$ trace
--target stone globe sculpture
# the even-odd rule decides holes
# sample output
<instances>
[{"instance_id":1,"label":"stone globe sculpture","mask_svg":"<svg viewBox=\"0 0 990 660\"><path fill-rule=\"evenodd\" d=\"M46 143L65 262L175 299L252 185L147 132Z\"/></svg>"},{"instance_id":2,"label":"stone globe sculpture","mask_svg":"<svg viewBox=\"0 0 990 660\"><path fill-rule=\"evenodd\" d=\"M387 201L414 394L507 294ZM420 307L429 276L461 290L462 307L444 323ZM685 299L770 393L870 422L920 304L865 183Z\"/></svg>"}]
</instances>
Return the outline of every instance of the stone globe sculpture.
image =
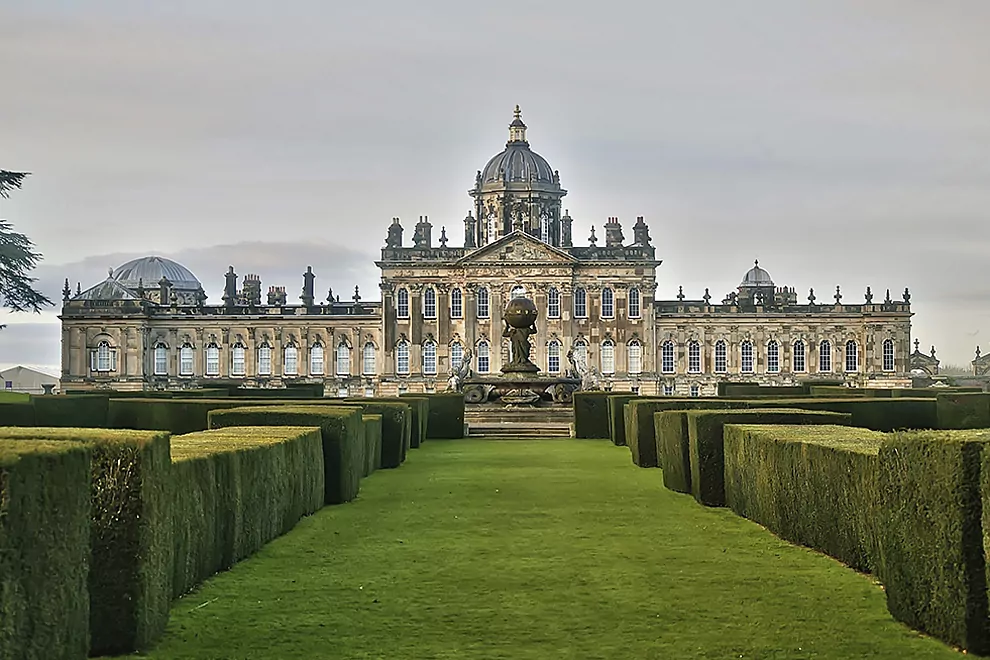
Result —
<instances>
[{"instance_id":1,"label":"stone globe sculpture","mask_svg":"<svg viewBox=\"0 0 990 660\"><path fill-rule=\"evenodd\" d=\"M503 373L535 373L539 371L538 367L530 361L531 345L529 338L537 332L535 324L538 315L536 307L532 300L524 297L517 297L508 302L503 313L503 319L505 326L502 336L509 338L512 351L512 360L502 368Z\"/></svg>"}]
</instances>

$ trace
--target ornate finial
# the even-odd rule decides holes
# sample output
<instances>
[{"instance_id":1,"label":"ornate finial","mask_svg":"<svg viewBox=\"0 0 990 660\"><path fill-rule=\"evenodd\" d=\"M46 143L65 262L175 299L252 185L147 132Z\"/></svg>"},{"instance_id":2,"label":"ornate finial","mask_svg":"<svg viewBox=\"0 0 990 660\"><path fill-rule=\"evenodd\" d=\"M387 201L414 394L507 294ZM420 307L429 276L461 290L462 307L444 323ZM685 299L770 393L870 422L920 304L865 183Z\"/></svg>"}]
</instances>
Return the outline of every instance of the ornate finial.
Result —
<instances>
[{"instance_id":1,"label":"ornate finial","mask_svg":"<svg viewBox=\"0 0 990 660\"><path fill-rule=\"evenodd\" d=\"M517 103L515 106L514 113L514 119L521 119L521 111L520 107Z\"/></svg>"},{"instance_id":2,"label":"ornate finial","mask_svg":"<svg viewBox=\"0 0 990 660\"><path fill-rule=\"evenodd\" d=\"M809 305L814 305L816 300L813 287L809 291L808 301L809 300Z\"/></svg>"},{"instance_id":3,"label":"ornate finial","mask_svg":"<svg viewBox=\"0 0 990 660\"><path fill-rule=\"evenodd\" d=\"M836 291L834 295L834 297L836 305L840 305L841 303L842 296L840 290L840 288L837 284L836 289Z\"/></svg>"},{"instance_id":4,"label":"ornate finial","mask_svg":"<svg viewBox=\"0 0 990 660\"><path fill-rule=\"evenodd\" d=\"M679 301L683 301L685 297L683 291L683 286L679 286L677 298Z\"/></svg>"},{"instance_id":5,"label":"ornate finial","mask_svg":"<svg viewBox=\"0 0 990 660\"><path fill-rule=\"evenodd\" d=\"M76 294L77 296L81 294L81 282L77 281Z\"/></svg>"},{"instance_id":6,"label":"ornate finial","mask_svg":"<svg viewBox=\"0 0 990 660\"><path fill-rule=\"evenodd\" d=\"M889 287L886 291L885 300L885 304L889 304L892 302L890 296L890 291Z\"/></svg>"},{"instance_id":7,"label":"ornate finial","mask_svg":"<svg viewBox=\"0 0 990 660\"><path fill-rule=\"evenodd\" d=\"M327 303L333 303L334 301L334 296L333 292L332 287L328 289Z\"/></svg>"},{"instance_id":8,"label":"ornate finial","mask_svg":"<svg viewBox=\"0 0 990 660\"><path fill-rule=\"evenodd\" d=\"M975 356L977 360L980 358L981 354L981 350L979 346L976 347Z\"/></svg>"},{"instance_id":9,"label":"ornate finial","mask_svg":"<svg viewBox=\"0 0 990 660\"><path fill-rule=\"evenodd\" d=\"M445 230L445 225L441 229L441 235L439 241L441 247L446 247L448 241Z\"/></svg>"},{"instance_id":10,"label":"ornate finial","mask_svg":"<svg viewBox=\"0 0 990 660\"><path fill-rule=\"evenodd\" d=\"M65 278L64 286L62 291L63 297L63 302L67 302L70 298L71 294L71 290L68 279Z\"/></svg>"},{"instance_id":11,"label":"ornate finial","mask_svg":"<svg viewBox=\"0 0 990 660\"><path fill-rule=\"evenodd\" d=\"M870 286L867 286L865 296L865 300L866 304L872 304L873 299L873 295Z\"/></svg>"},{"instance_id":12,"label":"ornate finial","mask_svg":"<svg viewBox=\"0 0 990 660\"><path fill-rule=\"evenodd\" d=\"M936 349L934 345L931 346L930 356L934 359L936 359Z\"/></svg>"},{"instance_id":13,"label":"ornate finial","mask_svg":"<svg viewBox=\"0 0 990 660\"><path fill-rule=\"evenodd\" d=\"M916 338L914 342L915 352L919 352L919 348L920 340Z\"/></svg>"},{"instance_id":14,"label":"ornate finial","mask_svg":"<svg viewBox=\"0 0 990 660\"><path fill-rule=\"evenodd\" d=\"M110 267L108 269L108 277L111 278L113 277L113 269L114 268Z\"/></svg>"},{"instance_id":15,"label":"ornate finial","mask_svg":"<svg viewBox=\"0 0 990 660\"><path fill-rule=\"evenodd\" d=\"M758 259L755 259L754 262L754 267L759 267L759 264Z\"/></svg>"},{"instance_id":16,"label":"ornate finial","mask_svg":"<svg viewBox=\"0 0 990 660\"><path fill-rule=\"evenodd\" d=\"M597 239L595 233L595 228L593 224L591 228L591 233L589 239L589 245L593 247L596 246Z\"/></svg>"},{"instance_id":17,"label":"ornate finial","mask_svg":"<svg viewBox=\"0 0 990 660\"><path fill-rule=\"evenodd\" d=\"M526 142L526 126L521 117L521 110L518 104L515 107L513 120L509 126L509 142Z\"/></svg>"},{"instance_id":18,"label":"ornate finial","mask_svg":"<svg viewBox=\"0 0 990 660\"><path fill-rule=\"evenodd\" d=\"M703 301L704 299L706 305L708 305L710 301L711 297L709 290L706 286L703 298Z\"/></svg>"},{"instance_id":19,"label":"ornate finial","mask_svg":"<svg viewBox=\"0 0 990 660\"><path fill-rule=\"evenodd\" d=\"M911 297L909 290L906 286L903 295L903 302L906 303L910 303Z\"/></svg>"},{"instance_id":20,"label":"ornate finial","mask_svg":"<svg viewBox=\"0 0 990 660\"><path fill-rule=\"evenodd\" d=\"M359 289L358 285L355 285L353 299L355 303L357 303L361 300L361 296L359 294Z\"/></svg>"}]
</instances>

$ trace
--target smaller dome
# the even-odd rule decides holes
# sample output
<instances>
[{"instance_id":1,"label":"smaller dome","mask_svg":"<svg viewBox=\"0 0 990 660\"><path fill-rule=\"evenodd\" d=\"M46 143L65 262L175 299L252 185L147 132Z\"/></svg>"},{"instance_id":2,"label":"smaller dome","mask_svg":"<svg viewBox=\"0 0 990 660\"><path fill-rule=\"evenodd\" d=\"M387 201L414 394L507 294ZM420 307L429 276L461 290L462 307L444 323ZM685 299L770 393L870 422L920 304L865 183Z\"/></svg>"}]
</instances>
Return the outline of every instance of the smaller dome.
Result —
<instances>
[{"instance_id":1,"label":"smaller dome","mask_svg":"<svg viewBox=\"0 0 990 660\"><path fill-rule=\"evenodd\" d=\"M171 284L174 290L181 291L194 291L201 288L201 283L192 272L177 262L158 256L147 256L130 261L122 265L112 272L112 278L124 286L130 288L137 288L141 283L146 289L155 288L164 276Z\"/></svg>"},{"instance_id":2,"label":"smaller dome","mask_svg":"<svg viewBox=\"0 0 990 660\"><path fill-rule=\"evenodd\" d=\"M745 275L739 287L773 287L774 283L767 271L759 267L758 259L753 266Z\"/></svg>"}]
</instances>

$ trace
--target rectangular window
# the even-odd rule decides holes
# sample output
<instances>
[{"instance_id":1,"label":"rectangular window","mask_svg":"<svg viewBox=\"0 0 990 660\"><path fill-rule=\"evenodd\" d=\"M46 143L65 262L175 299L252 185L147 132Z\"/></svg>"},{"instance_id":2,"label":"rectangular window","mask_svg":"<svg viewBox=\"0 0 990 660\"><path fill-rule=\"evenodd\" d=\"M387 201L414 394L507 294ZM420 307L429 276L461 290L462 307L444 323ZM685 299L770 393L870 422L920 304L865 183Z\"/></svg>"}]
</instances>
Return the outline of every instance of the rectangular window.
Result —
<instances>
[{"instance_id":1,"label":"rectangular window","mask_svg":"<svg viewBox=\"0 0 990 660\"><path fill-rule=\"evenodd\" d=\"M890 339L885 339L882 345L882 369L886 372L891 372L895 370L894 349L894 342Z\"/></svg>"},{"instance_id":2,"label":"rectangular window","mask_svg":"<svg viewBox=\"0 0 990 660\"><path fill-rule=\"evenodd\" d=\"M663 396L672 396L674 393L674 386L670 384L663 384Z\"/></svg>"},{"instance_id":3,"label":"rectangular window","mask_svg":"<svg viewBox=\"0 0 990 660\"><path fill-rule=\"evenodd\" d=\"M746 340L741 346L741 371L744 373L753 373L754 369L753 350L752 344Z\"/></svg>"},{"instance_id":4,"label":"rectangular window","mask_svg":"<svg viewBox=\"0 0 990 660\"><path fill-rule=\"evenodd\" d=\"M771 341L767 347L767 373L777 373L780 371L779 356L779 345L777 341Z\"/></svg>"},{"instance_id":5,"label":"rectangular window","mask_svg":"<svg viewBox=\"0 0 990 660\"><path fill-rule=\"evenodd\" d=\"M436 293L435 289L431 288L427 288L424 292L423 301L423 308L424 318L431 319L435 319L437 316Z\"/></svg>"},{"instance_id":6,"label":"rectangular window","mask_svg":"<svg viewBox=\"0 0 990 660\"><path fill-rule=\"evenodd\" d=\"M726 343L721 340L715 343L714 360L714 369L715 373L727 373L727 354Z\"/></svg>"},{"instance_id":7,"label":"rectangular window","mask_svg":"<svg viewBox=\"0 0 990 660\"><path fill-rule=\"evenodd\" d=\"M690 388L690 396L693 397L699 397L700 395L700 389L698 385L691 385Z\"/></svg>"},{"instance_id":8,"label":"rectangular window","mask_svg":"<svg viewBox=\"0 0 990 660\"><path fill-rule=\"evenodd\" d=\"M397 293L397 317L404 319L409 318L409 294L408 290L404 288L400 288Z\"/></svg>"},{"instance_id":9,"label":"rectangular window","mask_svg":"<svg viewBox=\"0 0 990 660\"><path fill-rule=\"evenodd\" d=\"M602 318L614 318L615 313L614 306L614 293L612 289L607 287L602 290L601 302L602 306L601 314Z\"/></svg>"},{"instance_id":10,"label":"rectangular window","mask_svg":"<svg viewBox=\"0 0 990 660\"><path fill-rule=\"evenodd\" d=\"M574 314L576 318L587 318L587 294L585 290L580 288L574 290Z\"/></svg>"},{"instance_id":11,"label":"rectangular window","mask_svg":"<svg viewBox=\"0 0 990 660\"><path fill-rule=\"evenodd\" d=\"M423 345L423 373L427 375L435 375L437 372L437 346L433 343L428 343Z\"/></svg>"},{"instance_id":12,"label":"rectangular window","mask_svg":"<svg viewBox=\"0 0 990 660\"><path fill-rule=\"evenodd\" d=\"M451 291L451 318L460 319L463 315L463 302L461 289L456 288Z\"/></svg>"},{"instance_id":13,"label":"rectangular window","mask_svg":"<svg viewBox=\"0 0 990 660\"><path fill-rule=\"evenodd\" d=\"M155 347L154 358L154 375L167 375L167 350L163 344Z\"/></svg>"},{"instance_id":14,"label":"rectangular window","mask_svg":"<svg viewBox=\"0 0 990 660\"><path fill-rule=\"evenodd\" d=\"M560 295L559 290L555 288L551 288L548 293L548 297L547 314L548 318L560 318Z\"/></svg>"},{"instance_id":15,"label":"rectangular window","mask_svg":"<svg viewBox=\"0 0 990 660\"><path fill-rule=\"evenodd\" d=\"M701 373L701 352L700 343L696 341L691 341L689 344L689 373Z\"/></svg>"},{"instance_id":16,"label":"rectangular window","mask_svg":"<svg viewBox=\"0 0 990 660\"><path fill-rule=\"evenodd\" d=\"M189 376L193 374L193 350L191 346L185 345L180 350L180 357L179 374L182 376Z\"/></svg>"},{"instance_id":17,"label":"rectangular window","mask_svg":"<svg viewBox=\"0 0 990 660\"><path fill-rule=\"evenodd\" d=\"M403 375L409 374L410 365L409 346L406 342L402 342L397 345L396 352L396 370L398 374Z\"/></svg>"},{"instance_id":18,"label":"rectangular window","mask_svg":"<svg viewBox=\"0 0 990 660\"><path fill-rule=\"evenodd\" d=\"M233 376L245 376L245 350L243 346L235 346L232 351L231 374Z\"/></svg>"},{"instance_id":19,"label":"rectangular window","mask_svg":"<svg viewBox=\"0 0 990 660\"><path fill-rule=\"evenodd\" d=\"M663 342L661 349L661 371L664 373L675 373L675 366L674 343L670 340Z\"/></svg>"},{"instance_id":20,"label":"rectangular window","mask_svg":"<svg viewBox=\"0 0 990 660\"><path fill-rule=\"evenodd\" d=\"M477 352L477 368L478 372L484 374L489 373L490 367L489 345L485 342L478 343Z\"/></svg>"},{"instance_id":21,"label":"rectangular window","mask_svg":"<svg viewBox=\"0 0 990 660\"><path fill-rule=\"evenodd\" d=\"M819 349L819 372L831 372L832 366L831 345L829 341L821 341Z\"/></svg>"},{"instance_id":22,"label":"rectangular window","mask_svg":"<svg viewBox=\"0 0 990 660\"><path fill-rule=\"evenodd\" d=\"M376 354L374 345L370 343L365 345L363 352L363 375L374 375L376 371Z\"/></svg>"},{"instance_id":23,"label":"rectangular window","mask_svg":"<svg viewBox=\"0 0 990 660\"><path fill-rule=\"evenodd\" d=\"M629 374L640 374L642 370L642 348L641 344L635 343L627 345L628 371Z\"/></svg>"},{"instance_id":24,"label":"rectangular window","mask_svg":"<svg viewBox=\"0 0 990 660\"><path fill-rule=\"evenodd\" d=\"M560 372L560 344L556 341L551 341L548 347L548 372L556 374Z\"/></svg>"},{"instance_id":25,"label":"rectangular window","mask_svg":"<svg viewBox=\"0 0 990 660\"><path fill-rule=\"evenodd\" d=\"M217 376L220 372L220 354L219 349L216 345L207 346L206 353L206 376Z\"/></svg>"},{"instance_id":26,"label":"rectangular window","mask_svg":"<svg viewBox=\"0 0 990 660\"><path fill-rule=\"evenodd\" d=\"M478 318L489 318L490 314L489 303L489 293L487 288L479 288L477 292L477 297L476 301L477 307L477 314Z\"/></svg>"},{"instance_id":27,"label":"rectangular window","mask_svg":"<svg viewBox=\"0 0 990 660\"><path fill-rule=\"evenodd\" d=\"M633 288L629 290L628 303L628 314L630 318L639 318L641 315L641 308L640 293L638 289Z\"/></svg>"},{"instance_id":28,"label":"rectangular window","mask_svg":"<svg viewBox=\"0 0 990 660\"><path fill-rule=\"evenodd\" d=\"M798 341L794 343L793 352L793 368L794 372L806 372L806 362L805 345L803 341Z\"/></svg>"},{"instance_id":29,"label":"rectangular window","mask_svg":"<svg viewBox=\"0 0 990 660\"><path fill-rule=\"evenodd\" d=\"M610 340L601 345L601 370L603 374L614 374L615 370L615 346Z\"/></svg>"},{"instance_id":30,"label":"rectangular window","mask_svg":"<svg viewBox=\"0 0 990 660\"><path fill-rule=\"evenodd\" d=\"M266 345L262 345L258 351L258 374L265 376L271 375L272 371L271 348Z\"/></svg>"}]
</instances>

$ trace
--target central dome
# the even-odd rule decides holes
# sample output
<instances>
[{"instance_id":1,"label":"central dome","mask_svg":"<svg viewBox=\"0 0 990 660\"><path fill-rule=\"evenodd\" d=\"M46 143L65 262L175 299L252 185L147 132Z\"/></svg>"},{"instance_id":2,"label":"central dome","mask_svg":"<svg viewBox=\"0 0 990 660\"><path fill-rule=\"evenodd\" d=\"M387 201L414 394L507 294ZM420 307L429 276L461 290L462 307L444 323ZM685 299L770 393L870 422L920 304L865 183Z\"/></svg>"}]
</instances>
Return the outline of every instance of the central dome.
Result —
<instances>
[{"instance_id":1,"label":"central dome","mask_svg":"<svg viewBox=\"0 0 990 660\"><path fill-rule=\"evenodd\" d=\"M195 291L201 287L201 283L192 272L177 262L158 256L147 256L130 261L122 265L112 272L112 278L124 286L130 288L136 288L140 285L146 288L155 288L164 276L176 291Z\"/></svg>"},{"instance_id":2,"label":"central dome","mask_svg":"<svg viewBox=\"0 0 990 660\"><path fill-rule=\"evenodd\" d=\"M774 283L766 270L760 268L757 260L752 268L745 274L739 287L773 287Z\"/></svg>"},{"instance_id":3,"label":"central dome","mask_svg":"<svg viewBox=\"0 0 990 660\"><path fill-rule=\"evenodd\" d=\"M534 182L554 185L556 176L546 159L532 151L526 138L526 126L521 117L521 110L516 106L513 122L509 126L510 135L505 150L491 158L479 174L480 184L513 183L523 183Z\"/></svg>"}]
</instances>

